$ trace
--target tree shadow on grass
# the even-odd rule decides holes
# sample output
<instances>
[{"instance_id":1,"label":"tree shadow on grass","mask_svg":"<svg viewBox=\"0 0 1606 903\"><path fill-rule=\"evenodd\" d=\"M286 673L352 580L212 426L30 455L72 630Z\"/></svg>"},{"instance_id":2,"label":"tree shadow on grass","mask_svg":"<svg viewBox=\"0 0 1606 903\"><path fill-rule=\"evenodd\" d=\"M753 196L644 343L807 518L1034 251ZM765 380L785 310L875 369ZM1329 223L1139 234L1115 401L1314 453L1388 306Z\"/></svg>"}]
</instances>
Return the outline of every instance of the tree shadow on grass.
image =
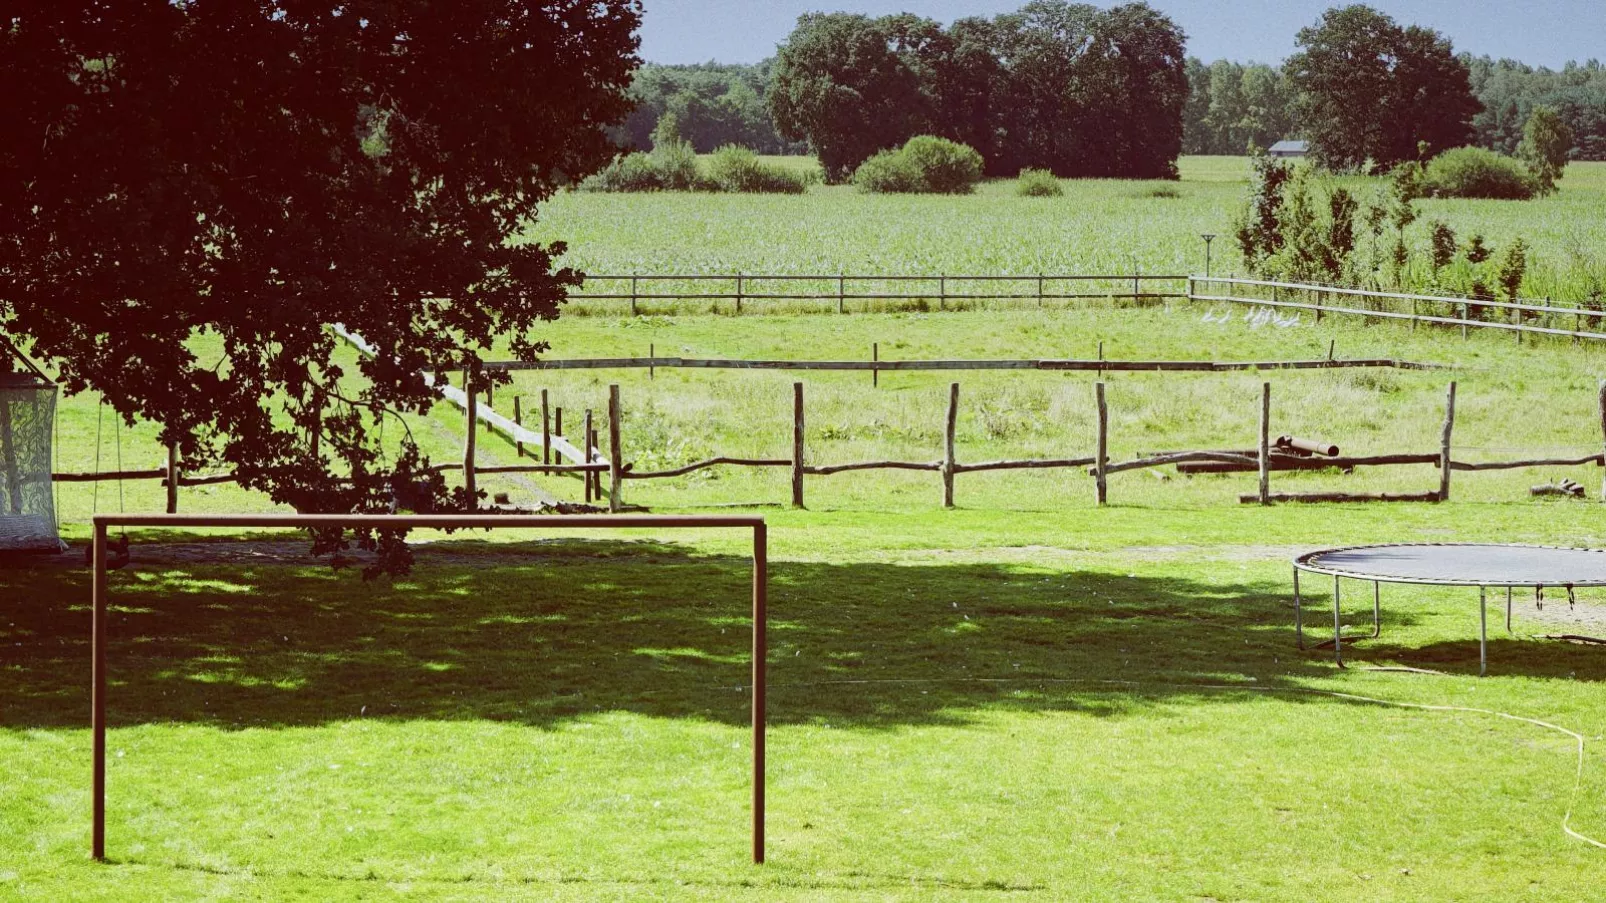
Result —
<instances>
[{"instance_id":1,"label":"tree shadow on grass","mask_svg":"<svg viewBox=\"0 0 1606 903\"><path fill-rule=\"evenodd\" d=\"M357 718L490 719L545 726L610 710L742 725L748 719L750 562L739 556L701 556L667 543L613 542L441 544L424 552L412 577L394 584L368 583L320 565L140 563L113 576L109 638L110 722L115 726L178 721L233 727L314 725ZM1183 576L1186 564L1156 564L1154 576L1095 570L1051 571L988 563L926 564L772 562L769 722L871 727L964 722L986 708L1081 711L1108 717L1225 697L1187 684L1242 682L1249 688L1279 688L1333 673L1324 652L1295 650L1288 587L1271 582L1210 582ZM89 718L89 575L81 569L40 568L0 574L0 727L84 727ZM1499 673L1600 679L1599 650L1495 638L1489 651ZM1419 650L1366 646L1405 660L1421 655L1476 672L1476 636ZM1384 611L1384 635L1410 617Z\"/></svg>"}]
</instances>

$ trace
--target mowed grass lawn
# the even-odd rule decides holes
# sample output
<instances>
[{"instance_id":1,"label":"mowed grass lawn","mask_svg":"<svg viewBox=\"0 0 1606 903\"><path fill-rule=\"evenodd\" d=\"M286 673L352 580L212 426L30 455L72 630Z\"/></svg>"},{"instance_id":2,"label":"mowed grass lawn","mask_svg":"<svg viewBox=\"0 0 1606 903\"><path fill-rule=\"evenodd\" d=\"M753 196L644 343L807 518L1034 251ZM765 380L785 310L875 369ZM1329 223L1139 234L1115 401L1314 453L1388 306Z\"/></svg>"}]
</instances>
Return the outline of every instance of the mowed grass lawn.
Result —
<instances>
[{"instance_id":1,"label":"mowed grass lawn","mask_svg":"<svg viewBox=\"0 0 1606 903\"><path fill-rule=\"evenodd\" d=\"M1465 590L1385 589L1382 640L1355 643L1345 672L1322 650L1294 648L1287 555L1317 544L1425 537L1602 544L1598 517L1552 506L1453 504L1442 506L1259 509L772 513L769 864L748 864L747 587L744 535L461 536L427 546L409 579L365 585L355 573L273 562L258 544L234 556L136 544L136 564L112 576L108 865L89 862L88 575L62 565L0 571L0 897L16 899L672 899L1587 900L1606 854L1562 833L1566 810L1581 833L1606 837L1603 663L1599 649L1528 638L1558 627L1519 604L1516 636L1493 630L1490 678L1477 679L1476 600ZM1484 714L1389 707L1325 694L1513 712L1562 725L1588 738L1582 783L1575 798L1577 744L1560 732ZM1353 631L1370 627L1366 592L1354 586L1345 619ZM1365 670L1391 664L1436 670L1439 676Z\"/></svg>"}]
</instances>

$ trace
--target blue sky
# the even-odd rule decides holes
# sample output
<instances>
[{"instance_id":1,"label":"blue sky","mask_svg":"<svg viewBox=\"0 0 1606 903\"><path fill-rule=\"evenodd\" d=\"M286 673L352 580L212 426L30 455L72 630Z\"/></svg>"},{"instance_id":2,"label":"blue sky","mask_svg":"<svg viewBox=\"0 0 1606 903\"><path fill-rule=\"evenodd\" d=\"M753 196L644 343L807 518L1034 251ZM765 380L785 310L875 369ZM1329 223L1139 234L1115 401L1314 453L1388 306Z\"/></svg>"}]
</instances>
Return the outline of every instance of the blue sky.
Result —
<instances>
[{"instance_id":1,"label":"blue sky","mask_svg":"<svg viewBox=\"0 0 1606 903\"><path fill-rule=\"evenodd\" d=\"M755 62L772 54L802 12L843 10L876 15L907 10L945 22L971 15L990 16L1020 7L1026 0L644 0L646 12L642 29L642 55L648 61L665 63L720 62ZM1470 2L1466 0L1375 0L1370 4L1402 22L1428 25L1451 37L1456 49L1556 67L1571 59L1606 58L1606 0L1505 0L1501 2ZM1151 4L1176 20L1189 35L1188 52L1207 61L1219 58L1276 62L1292 52L1295 31L1313 22L1336 0L1152 0Z\"/></svg>"}]
</instances>

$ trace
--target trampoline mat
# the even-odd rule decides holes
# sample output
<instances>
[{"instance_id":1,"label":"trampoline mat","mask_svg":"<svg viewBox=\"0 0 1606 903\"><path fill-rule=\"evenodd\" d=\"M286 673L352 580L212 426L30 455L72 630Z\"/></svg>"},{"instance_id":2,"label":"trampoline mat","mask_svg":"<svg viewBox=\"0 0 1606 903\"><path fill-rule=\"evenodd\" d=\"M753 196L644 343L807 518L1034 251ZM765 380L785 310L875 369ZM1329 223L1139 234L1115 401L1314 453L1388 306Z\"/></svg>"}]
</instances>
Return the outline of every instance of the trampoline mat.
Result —
<instances>
[{"instance_id":1,"label":"trampoline mat","mask_svg":"<svg viewBox=\"0 0 1606 903\"><path fill-rule=\"evenodd\" d=\"M1454 585L1521 586L1606 586L1606 550L1491 544L1396 544L1345 548L1308 553L1295 559L1297 568L1370 580Z\"/></svg>"}]
</instances>

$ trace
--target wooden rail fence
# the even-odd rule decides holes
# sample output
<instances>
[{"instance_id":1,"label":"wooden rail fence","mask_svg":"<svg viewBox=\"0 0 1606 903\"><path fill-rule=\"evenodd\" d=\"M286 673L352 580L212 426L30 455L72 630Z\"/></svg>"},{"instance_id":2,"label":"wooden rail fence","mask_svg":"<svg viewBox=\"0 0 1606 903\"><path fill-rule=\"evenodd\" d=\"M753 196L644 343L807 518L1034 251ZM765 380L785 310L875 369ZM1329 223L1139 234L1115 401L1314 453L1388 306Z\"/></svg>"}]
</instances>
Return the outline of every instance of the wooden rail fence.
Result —
<instances>
[{"instance_id":1,"label":"wooden rail fence","mask_svg":"<svg viewBox=\"0 0 1606 903\"><path fill-rule=\"evenodd\" d=\"M475 486L477 477L495 474L536 473L574 474L583 477L587 501L603 498L602 474L607 474L608 508L616 513L624 508L623 488L626 481L676 478L707 468L729 466L791 469L791 503L799 508L805 505L805 477L881 469L935 472L941 478L943 505L954 507L956 478L963 474L1005 470L1083 468L1094 481L1096 503L1108 504L1108 477L1124 472L1173 465L1229 465L1258 472L1257 492L1239 495L1244 503L1379 501L1447 501L1450 497L1452 473L1548 466L1606 466L1606 382L1602 380L1596 400L1604 452L1572 457L1479 462L1456 460L1451 456L1457 383L1448 383L1445 414L1437 452L1298 458L1282 452L1271 445L1272 384L1262 383L1258 443L1253 455L1225 450L1185 450L1146 455L1123 461L1109 460L1109 407L1103 381L1094 385L1097 420L1094 455L966 462L958 460L956 436L961 395L959 382L950 383L940 458L933 460L879 460L828 464L809 461L806 454L806 414L803 382L793 383L791 456L783 458L750 458L718 456L656 471L638 471L623 456L624 422L620 386L610 384L607 402L608 455L602 456L588 410L583 463L479 466L474 455L479 422L500 433L522 454L550 461L550 450L561 442L561 408L557 408L557 432L547 418L547 397L542 398L543 422L540 434L479 407L477 391L464 392L467 425L463 463L434 465L435 472L462 471L465 486ZM1316 493L1279 493L1271 491L1271 471L1433 464L1439 471L1438 488L1408 494ZM168 488L169 513L177 508L176 486L195 486L234 481L234 475L184 476L175 455L170 455L167 468L99 473L57 473L53 478L64 483L106 479L161 479Z\"/></svg>"},{"instance_id":2,"label":"wooden rail fence","mask_svg":"<svg viewBox=\"0 0 1606 903\"><path fill-rule=\"evenodd\" d=\"M1464 339L1472 328L1511 332L1520 343L1525 335L1539 335L1597 341L1606 340L1605 309L1554 305L1547 299L1509 302L1461 297L1373 291L1303 283L1230 277L1190 276L1186 295L1190 301L1220 302L1310 312L1318 323L1327 315L1358 316L1410 322L1414 330L1419 324L1459 327ZM1505 319L1489 319L1479 316L1491 311ZM1571 322L1571 329L1554 324Z\"/></svg>"}]
</instances>

